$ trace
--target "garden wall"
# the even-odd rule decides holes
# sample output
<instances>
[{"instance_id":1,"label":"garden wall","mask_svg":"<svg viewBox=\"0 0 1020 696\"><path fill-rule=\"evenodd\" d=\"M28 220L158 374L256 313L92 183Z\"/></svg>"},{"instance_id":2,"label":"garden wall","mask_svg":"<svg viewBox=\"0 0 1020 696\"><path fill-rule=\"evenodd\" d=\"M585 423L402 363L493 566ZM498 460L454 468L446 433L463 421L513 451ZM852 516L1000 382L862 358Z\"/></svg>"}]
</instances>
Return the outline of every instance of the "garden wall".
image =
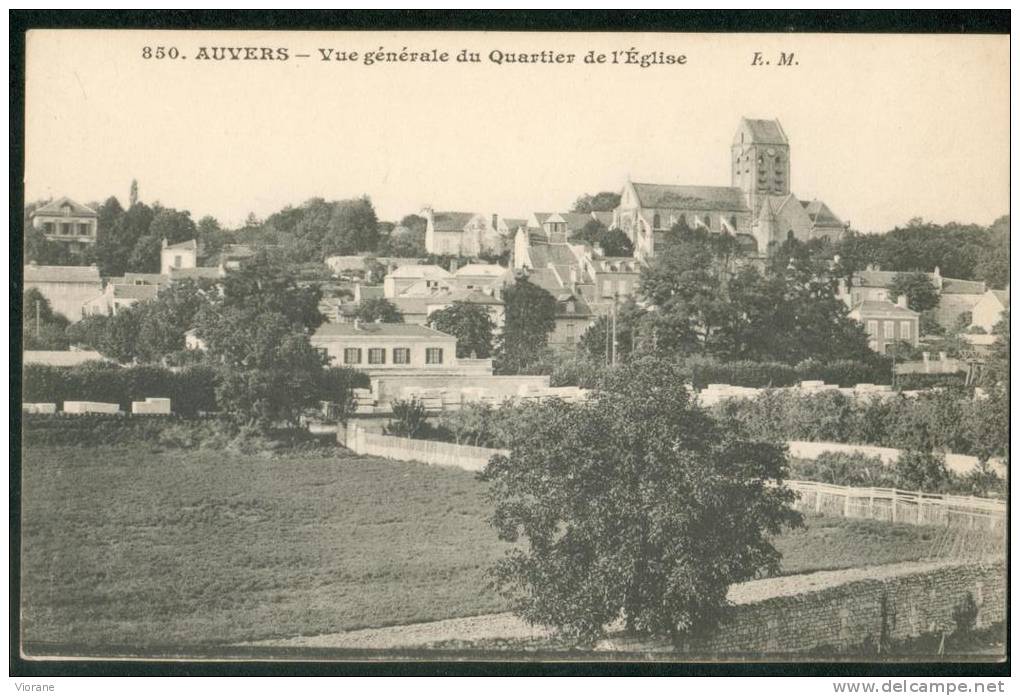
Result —
<instances>
[{"instance_id":1,"label":"garden wall","mask_svg":"<svg viewBox=\"0 0 1020 696\"><path fill-rule=\"evenodd\" d=\"M754 581L734 586L729 594L731 605L716 630L702 639L690 641L681 648L692 654L780 654L801 653L823 648L852 653L858 646L896 641L931 633L952 632L958 628L957 618L971 599L978 610L974 627L985 627L1006 620L1006 569L1003 561L980 563L945 562L937 564L907 563L851 570L831 571ZM673 651L673 646L663 641L630 641L613 638L601 646L610 649L644 652Z\"/></svg>"},{"instance_id":2,"label":"garden wall","mask_svg":"<svg viewBox=\"0 0 1020 696\"><path fill-rule=\"evenodd\" d=\"M350 422L346 427L339 428L337 433L338 443L358 454L376 456L402 461L413 461L442 466L453 466L470 471L481 471L493 455L504 453L504 451L470 446L384 435L369 432Z\"/></svg>"}]
</instances>

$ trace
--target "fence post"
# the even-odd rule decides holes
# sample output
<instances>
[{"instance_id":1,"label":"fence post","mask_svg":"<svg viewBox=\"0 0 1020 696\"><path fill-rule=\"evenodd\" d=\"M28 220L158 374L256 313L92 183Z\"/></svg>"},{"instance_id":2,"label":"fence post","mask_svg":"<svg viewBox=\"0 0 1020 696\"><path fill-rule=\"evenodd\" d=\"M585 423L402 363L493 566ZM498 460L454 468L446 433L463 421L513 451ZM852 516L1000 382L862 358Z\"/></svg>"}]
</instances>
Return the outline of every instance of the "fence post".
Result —
<instances>
[{"instance_id":1,"label":"fence post","mask_svg":"<svg viewBox=\"0 0 1020 696\"><path fill-rule=\"evenodd\" d=\"M897 520L897 504L896 506L897 498L897 493L894 488L891 497L892 502L891 511L891 521L895 523Z\"/></svg>"},{"instance_id":2,"label":"fence post","mask_svg":"<svg viewBox=\"0 0 1020 696\"><path fill-rule=\"evenodd\" d=\"M874 502L875 490L873 485L869 492L869 506L868 519L875 519L874 508Z\"/></svg>"},{"instance_id":3,"label":"fence post","mask_svg":"<svg viewBox=\"0 0 1020 696\"><path fill-rule=\"evenodd\" d=\"M820 514L821 506L821 491L817 486L815 489L815 512Z\"/></svg>"},{"instance_id":4,"label":"fence post","mask_svg":"<svg viewBox=\"0 0 1020 696\"><path fill-rule=\"evenodd\" d=\"M850 505L851 487L847 484L845 494L843 515L846 519L850 517Z\"/></svg>"}]
</instances>

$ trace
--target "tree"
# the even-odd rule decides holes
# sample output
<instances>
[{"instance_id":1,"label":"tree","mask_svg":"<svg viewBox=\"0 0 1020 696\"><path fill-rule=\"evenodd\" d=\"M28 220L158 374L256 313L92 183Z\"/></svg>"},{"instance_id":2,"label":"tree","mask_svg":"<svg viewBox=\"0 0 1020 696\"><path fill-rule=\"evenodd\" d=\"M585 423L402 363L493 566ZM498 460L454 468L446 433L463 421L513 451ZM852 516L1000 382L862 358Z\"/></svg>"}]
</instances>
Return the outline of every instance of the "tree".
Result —
<instances>
[{"instance_id":1,"label":"tree","mask_svg":"<svg viewBox=\"0 0 1020 696\"><path fill-rule=\"evenodd\" d=\"M769 540L784 527L800 524L800 515L789 506L796 494L785 486L786 452L782 445L752 441L735 422L717 422L696 406L683 384L683 374L673 362L646 358L609 371L591 400L580 405L554 402L519 408L514 426L529 437L514 440L508 456L494 455L482 473L495 509L491 521L501 539L516 544L493 571L498 588L515 612L529 622L553 626L565 634L589 640L597 637L622 614L627 631L675 636L707 630L720 616L729 586L778 569L780 556Z\"/></svg>"},{"instance_id":2,"label":"tree","mask_svg":"<svg viewBox=\"0 0 1020 696\"><path fill-rule=\"evenodd\" d=\"M432 313L429 318L432 327L439 331L455 336L457 340L457 358L475 357L480 358L489 358L493 350L493 337L496 327L486 305L463 302L454 302L451 306Z\"/></svg>"},{"instance_id":3,"label":"tree","mask_svg":"<svg viewBox=\"0 0 1020 696\"><path fill-rule=\"evenodd\" d=\"M185 349L185 333L194 327L198 314L211 300L215 292L210 283L184 280L174 283L162 289L157 297L138 306L141 312L137 348L139 356L146 361L159 361L171 354Z\"/></svg>"},{"instance_id":4,"label":"tree","mask_svg":"<svg viewBox=\"0 0 1020 696\"><path fill-rule=\"evenodd\" d=\"M356 199L340 201L333 204L331 213L321 245L321 254L318 260L333 254L349 254L361 251L375 251L379 241L379 225L371 200L366 196Z\"/></svg>"},{"instance_id":5,"label":"tree","mask_svg":"<svg viewBox=\"0 0 1020 696\"><path fill-rule=\"evenodd\" d=\"M394 304L385 298L369 298L361 301L355 308L355 316L359 321L367 323L379 322L382 323L403 323L403 317L400 312Z\"/></svg>"},{"instance_id":6,"label":"tree","mask_svg":"<svg viewBox=\"0 0 1020 696\"><path fill-rule=\"evenodd\" d=\"M889 287L890 293L894 299L906 295L908 307L912 310L918 312L923 312L934 309L939 304L939 297L938 292L926 273L920 272L903 272L895 275Z\"/></svg>"},{"instance_id":7,"label":"tree","mask_svg":"<svg viewBox=\"0 0 1020 696\"><path fill-rule=\"evenodd\" d=\"M983 280L992 288L1003 288L1010 283L1010 246L1009 242L1010 216L1006 215L997 219L990 228L986 247L979 255L976 270L976 276L979 280Z\"/></svg>"},{"instance_id":8,"label":"tree","mask_svg":"<svg viewBox=\"0 0 1020 696\"><path fill-rule=\"evenodd\" d=\"M633 256L633 245L625 233L618 229L609 230L602 222L592 219L581 230L571 237L571 241L581 241L601 248L604 255L612 257L617 256Z\"/></svg>"},{"instance_id":9,"label":"tree","mask_svg":"<svg viewBox=\"0 0 1020 696\"><path fill-rule=\"evenodd\" d=\"M197 238L205 256L211 256L220 252L223 246L227 241L227 236L217 220L213 216L206 215L200 219L197 225Z\"/></svg>"},{"instance_id":10,"label":"tree","mask_svg":"<svg viewBox=\"0 0 1020 696\"><path fill-rule=\"evenodd\" d=\"M30 288L23 293L22 300L22 337L24 350L66 350L68 346L68 339L65 333L67 327L70 323L68 319L61 314L54 312L48 299L36 288Z\"/></svg>"},{"instance_id":11,"label":"tree","mask_svg":"<svg viewBox=\"0 0 1020 696\"><path fill-rule=\"evenodd\" d=\"M505 319L503 332L500 338L498 351L502 371L512 373L517 372L531 361L548 343L548 335L555 327L555 318L557 310L556 300L550 293L529 281L526 276L521 276L511 285L504 290Z\"/></svg>"},{"instance_id":12,"label":"tree","mask_svg":"<svg viewBox=\"0 0 1020 696\"><path fill-rule=\"evenodd\" d=\"M132 208L139 202L139 187L137 179L132 179L130 186L129 197L129 207Z\"/></svg>"},{"instance_id":13,"label":"tree","mask_svg":"<svg viewBox=\"0 0 1020 696\"><path fill-rule=\"evenodd\" d=\"M608 192L603 191L594 195L584 194L576 199L571 212L583 213L600 212L606 212L614 210L619 206L621 198L620 193Z\"/></svg>"}]
</instances>

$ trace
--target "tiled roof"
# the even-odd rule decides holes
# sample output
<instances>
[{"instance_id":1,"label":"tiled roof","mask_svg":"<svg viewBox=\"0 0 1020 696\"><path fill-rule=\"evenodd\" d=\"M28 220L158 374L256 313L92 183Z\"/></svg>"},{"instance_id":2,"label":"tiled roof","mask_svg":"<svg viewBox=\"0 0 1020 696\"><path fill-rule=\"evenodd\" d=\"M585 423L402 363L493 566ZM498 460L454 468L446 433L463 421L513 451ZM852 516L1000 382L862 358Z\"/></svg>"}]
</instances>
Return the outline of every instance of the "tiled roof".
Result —
<instances>
[{"instance_id":1,"label":"tiled roof","mask_svg":"<svg viewBox=\"0 0 1020 696\"><path fill-rule=\"evenodd\" d=\"M398 296L388 300L394 305L401 315L422 315L426 314L428 305L435 302L436 297L416 296Z\"/></svg>"},{"instance_id":2,"label":"tiled roof","mask_svg":"<svg viewBox=\"0 0 1020 696\"><path fill-rule=\"evenodd\" d=\"M555 213L537 212L532 214L539 225L543 225L547 219Z\"/></svg>"},{"instance_id":3,"label":"tiled roof","mask_svg":"<svg viewBox=\"0 0 1020 696\"><path fill-rule=\"evenodd\" d=\"M474 213L462 212L436 212L433 216L433 223L435 231L462 231L467 224L475 215Z\"/></svg>"},{"instance_id":4,"label":"tiled roof","mask_svg":"<svg viewBox=\"0 0 1020 696\"><path fill-rule=\"evenodd\" d=\"M984 294L987 290L985 283L980 281L974 281L944 278L942 279L942 294Z\"/></svg>"},{"instance_id":5,"label":"tiled roof","mask_svg":"<svg viewBox=\"0 0 1020 696\"><path fill-rule=\"evenodd\" d=\"M873 271L866 270L855 273L855 282L857 278L861 282L853 284L863 287L886 288L891 285L898 272L886 271Z\"/></svg>"},{"instance_id":6,"label":"tiled roof","mask_svg":"<svg viewBox=\"0 0 1020 696\"><path fill-rule=\"evenodd\" d=\"M742 191L737 187L692 186L634 183L634 187L642 207L647 208L696 210L719 210L745 212L748 210Z\"/></svg>"},{"instance_id":7,"label":"tiled roof","mask_svg":"<svg viewBox=\"0 0 1020 696\"><path fill-rule=\"evenodd\" d=\"M467 264L456 271L455 276L484 276L499 277L507 274L508 269L496 264Z\"/></svg>"},{"instance_id":8,"label":"tiled roof","mask_svg":"<svg viewBox=\"0 0 1020 696\"><path fill-rule=\"evenodd\" d=\"M352 323L330 323L321 325L315 332L314 337L347 336L414 337L453 339L454 337L426 326L416 324L394 323L360 323L356 326Z\"/></svg>"},{"instance_id":9,"label":"tiled roof","mask_svg":"<svg viewBox=\"0 0 1020 696\"><path fill-rule=\"evenodd\" d=\"M100 284L101 280L98 269L95 265L89 266L46 266L31 264L24 266L24 282L40 282L93 283Z\"/></svg>"},{"instance_id":10,"label":"tiled roof","mask_svg":"<svg viewBox=\"0 0 1020 696\"><path fill-rule=\"evenodd\" d=\"M55 216L59 216L63 215L62 207L66 206L70 206L72 215L82 217L98 217L96 212L90 208L80 204L66 197L61 197L36 209L30 216L35 217L36 215Z\"/></svg>"},{"instance_id":11,"label":"tiled roof","mask_svg":"<svg viewBox=\"0 0 1020 696\"><path fill-rule=\"evenodd\" d=\"M810 219L816 226L827 227L843 227L843 222L822 202L816 199L811 201L801 201Z\"/></svg>"},{"instance_id":12,"label":"tiled roof","mask_svg":"<svg viewBox=\"0 0 1020 696\"><path fill-rule=\"evenodd\" d=\"M882 316L912 318L919 317L918 313L906 308L901 307L893 303L888 301L866 300L858 303L852 310L859 312L862 317Z\"/></svg>"},{"instance_id":13,"label":"tiled roof","mask_svg":"<svg viewBox=\"0 0 1020 696\"><path fill-rule=\"evenodd\" d=\"M1008 308L1010 305L1010 301L1009 292L1004 290L992 290L993 295L998 299L1003 306Z\"/></svg>"},{"instance_id":14,"label":"tiled roof","mask_svg":"<svg viewBox=\"0 0 1020 696\"><path fill-rule=\"evenodd\" d=\"M189 240L173 244L168 244L164 249L171 250L186 250L197 251L197 241L194 239Z\"/></svg>"},{"instance_id":15,"label":"tiled roof","mask_svg":"<svg viewBox=\"0 0 1020 696\"><path fill-rule=\"evenodd\" d=\"M465 302L474 304L495 305L504 305L503 301L495 297L476 289L470 290L460 290L449 293L444 300L451 302ZM443 300L442 296L434 299L437 300Z\"/></svg>"},{"instance_id":16,"label":"tiled roof","mask_svg":"<svg viewBox=\"0 0 1020 696\"><path fill-rule=\"evenodd\" d=\"M527 280L533 284L551 293L555 298L564 288L557 278L556 274L550 268L537 268L530 271L528 274Z\"/></svg>"},{"instance_id":17,"label":"tiled roof","mask_svg":"<svg viewBox=\"0 0 1020 696\"><path fill-rule=\"evenodd\" d=\"M613 222L614 218L614 213L611 211L596 211L592 213L595 219L596 219L607 227L611 226Z\"/></svg>"},{"instance_id":18,"label":"tiled roof","mask_svg":"<svg viewBox=\"0 0 1020 696\"><path fill-rule=\"evenodd\" d=\"M561 216L566 224L568 231L573 232L580 231L589 223L593 221L593 219L590 214L580 213L560 213L559 215Z\"/></svg>"},{"instance_id":19,"label":"tiled roof","mask_svg":"<svg viewBox=\"0 0 1020 696\"><path fill-rule=\"evenodd\" d=\"M742 118L741 121L742 126L746 126L750 133L751 137L751 142L758 144L788 144L788 140L778 120L772 119L756 119Z\"/></svg>"},{"instance_id":20,"label":"tiled roof","mask_svg":"<svg viewBox=\"0 0 1020 696\"><path fill-rule=\"evenodd\" d=\"M406 265L398 267L389 273L388 276L395 279L411 279L434 278L451 278L452 274L439 266L430 264L428 265Z\"/></svg>"},{"instance_id":21,"label":"tiled roof","mask_svg":"<svg viewBox=\"0 0 1020 696\"><path fill-rule=\"evenodd\" d=\"M216 279L222 277L222 273L218 267L197 267L195 268L171 268L169 276L171 280L196 279Z\"/></svg>"},{"instance_id":22,"label":"tiled roof","mask_svg":"<svg viewBox=\"0 0 1020 696\"><path fill-rule=\"evenodd\" d=\"M358 291L359 295L362 300L369 299L377 299L385 297L384 288L385 287L377 285L378 286L360 286Z\"/></svg>"},{"instance_id":23,"label":"tiled roof","mask_svg":"<svg viewBox=\"0 0 1020 696\"><path fill-rule=\"evenodd\" d=\"M152 273L140 273L126 272L122 278L111 278L108 282L119 284L136 284L161 285L165 284L169 281L169 277L165 275Z\"/></svg>"}]
</instances>

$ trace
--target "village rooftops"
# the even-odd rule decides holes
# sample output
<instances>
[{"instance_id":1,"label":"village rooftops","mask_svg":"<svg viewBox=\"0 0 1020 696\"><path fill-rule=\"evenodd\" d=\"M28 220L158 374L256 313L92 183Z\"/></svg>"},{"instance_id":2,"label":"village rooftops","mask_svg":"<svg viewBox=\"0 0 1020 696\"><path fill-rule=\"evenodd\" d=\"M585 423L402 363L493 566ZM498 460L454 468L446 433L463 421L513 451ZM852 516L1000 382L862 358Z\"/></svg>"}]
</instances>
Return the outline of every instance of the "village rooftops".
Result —
<instances>
[{"instance_id":1,"label":"village rooftops","mask_svg":"<svg viewBox=\"0 0 1020 696\"><path fill-rule=\"evenodd\" d=\"M24 282L51 282L74 283L102 283L97 266L45 266L32 263L24 266Z\"/></svg>"},{"instance_id":2,"label":"village rooftops","mask_svg":"<svg viewBox=\"0 0 1020 696\"><path fill-rule=\"evenodd\" d=\"M97 212L88 207L80 204L66 197L61 197L42 206L36 209L31 213L30 217L42 216L59 217L65 215L65 208L69 209L68 212L75 217L98 217Z\"/></svg>"},{"instance_id":3,"label":"village rooftops","mask_svg":"<svg viewBox=\"0 0 1020 696\"><path fill-rule=\"evenodd\" d=\"M741 188L733 187L673 185L639 183L632 183L642 208L661 209L704 210L745 212L749 211Z\"/></svg>"}]
</instances>

